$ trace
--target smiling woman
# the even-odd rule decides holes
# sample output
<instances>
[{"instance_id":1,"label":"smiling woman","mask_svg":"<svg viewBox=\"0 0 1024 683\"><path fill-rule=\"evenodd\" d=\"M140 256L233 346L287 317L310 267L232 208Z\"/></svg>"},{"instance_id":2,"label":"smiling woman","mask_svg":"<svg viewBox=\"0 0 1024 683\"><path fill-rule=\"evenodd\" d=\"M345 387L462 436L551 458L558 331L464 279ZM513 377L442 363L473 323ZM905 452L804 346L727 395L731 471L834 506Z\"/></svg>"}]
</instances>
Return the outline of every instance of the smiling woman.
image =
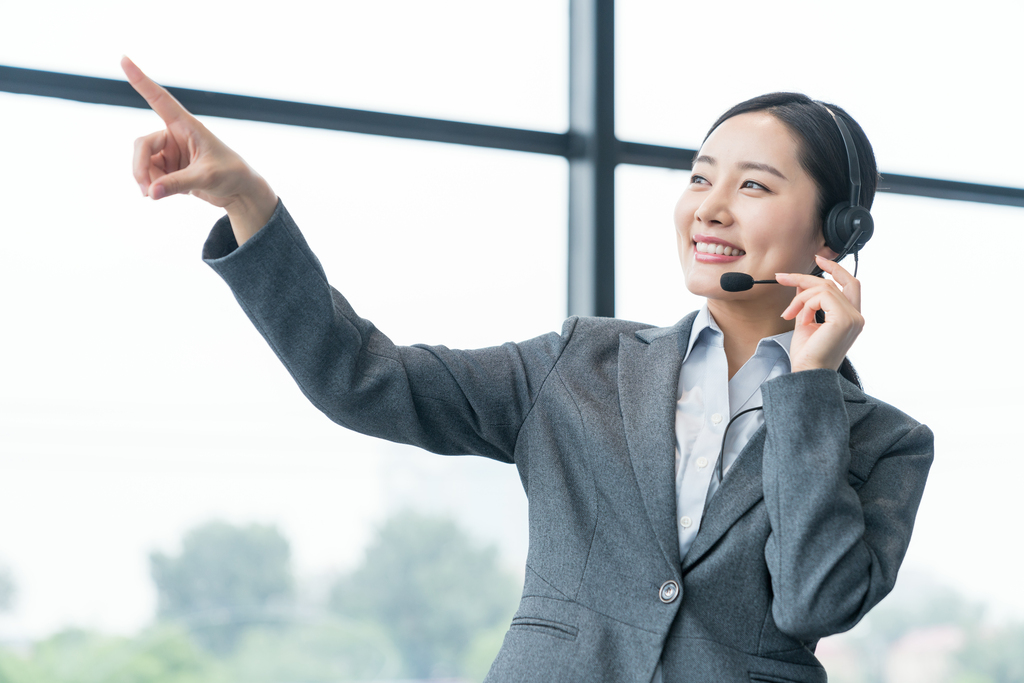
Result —
<instances>
[{"instance_id":1,"label":"smiling woman","mask_svg":"<svg viewBox=\"0 0 1024 683\"><path fill-rule=\"evenodd\" d=\"M718 324L727 327L725 336L730 379L750 356L761 338L793 329L788 321L798 313L797 300L816 302L801 311L822 324L824 311L832 313L811 348L829 355L797 359L796 368L834 367L856 383L856 375L844 357L863 326L860 310L860 283L839 266L825 262L859 250L871 236L870 208L877 183L877 168L871 146L861 128L839 106L819 104L800 94L777 93L746 100L727 111L712 127L694 161L692 180L676 205L675 218L679 256L690 292L708 298L708 307ZM797 286L798 293L787 287L723 292L721 281L729 263L759 280ZM865 222L865 230L855 235L837 234L836 221L851 206ZM797 278L793 274L821 274L825 268L845 287L840 297L829 283ZM800 349L811 327L801 326L796 336Z\"/></svg>"},{"instance_id":2,"label":"smiling woman","mask_svg":"<svg viewBox=\"0 0 1024 683\"><path fill-rule=\"evenodd\" d=\"M859 281L825 256L836 256L822 235L821 208L833 199L806 159L816 148L769 105L727 116L715 126L698 155L694 176L675 210L680 255L690 289L708 304L667 329L602 318L569 318L559 333L480 350L395 345L333 288L294 220L265 180L129 61L123 63L130 81L168 125L137 142L133 172L143 194L153 199L188 192L226 210L204 245L204 259L227 282L244 309L310 400L335 422L356 431L444 454L476 454L514 465L529 497L530 547L522 599L487 681L825 681L825 672L812 654L818 638L850 628L890 591L906 550L932 455L932 432L897 410L864 394L859 385L837 373L862 326ZM724 292L718 283L724 269L740 264L758 275L775 274L781 286L737 294ZM779 96L831 114L805 97ZM834 282L807 273L816 263ZM838 168L838 187L852 183Z\"/></svg>"},{"instance_id":3,"label":"smiling woman","mask_svg":"<svg viewBox=\"0 0 1024 683\"><path fill-rule=\"evenodd\" d=\"M675 216L680 255L688 289L696 294L721 298L720 275L726 269L713 267L719 264L733 264L757 278L774 277L776 273L809 273L813 269L815 253L834 258L835 254L826 247L816 207L818 191L814 181L800 165L798 142L782 122L768 113L747 113L727 120L709 135L695 161L691 181L677 204ZM766 297L792 299L791 293L772 288L732 294L729 301L754 301L760 306Z\"/></svg>"}]
</instances>

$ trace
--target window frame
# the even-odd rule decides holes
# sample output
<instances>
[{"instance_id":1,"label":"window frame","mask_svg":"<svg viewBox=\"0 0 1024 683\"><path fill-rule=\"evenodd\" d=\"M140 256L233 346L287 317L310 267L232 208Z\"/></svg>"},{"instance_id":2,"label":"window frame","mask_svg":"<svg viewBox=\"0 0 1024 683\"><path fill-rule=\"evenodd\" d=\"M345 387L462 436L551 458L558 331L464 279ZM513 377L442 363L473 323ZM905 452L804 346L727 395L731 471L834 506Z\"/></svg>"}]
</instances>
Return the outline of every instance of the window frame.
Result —
<instances>
[{"instance_id":1,"label":"window frame","mask_svg":"<svg viewBox=\"0 0 1024 683\"><path fill-rule=\"evenodd\" d=\"M615 316L615 167L624 164L689 171L696 150L619 140L615 135L614 0L569 0L569 131L556 133L224 93L168 86L168 90L192 113L227 118L559 156L569 161L568 222L568 315ZM145 108L149 107L126 81L0 65L0 91L108 105ZM1019 188L898 174L883 173L884 183L877 191L932 198L1024 207L1024 188Z\"/></svg>"}]
</instances>

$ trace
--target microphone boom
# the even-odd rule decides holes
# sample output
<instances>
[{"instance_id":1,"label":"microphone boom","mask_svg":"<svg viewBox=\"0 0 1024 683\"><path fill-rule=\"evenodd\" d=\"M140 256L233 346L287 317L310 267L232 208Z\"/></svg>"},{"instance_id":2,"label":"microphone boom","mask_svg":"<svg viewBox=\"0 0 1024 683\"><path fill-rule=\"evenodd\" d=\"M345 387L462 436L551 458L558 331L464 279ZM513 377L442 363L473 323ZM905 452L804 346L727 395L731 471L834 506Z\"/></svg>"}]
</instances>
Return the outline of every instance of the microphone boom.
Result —
<instances>
[{"instance_id":1,"label":"microphone boom","mask_svg":"<svg viewBox=\"0 0 1024 683\"><path fill-rule=\"evenodd\" d=\"M720 281L721 288L727 292L735 292L746 291L753 288L754 284L778 284L777 280L754 280L752 276L746 273L734 272L730 272L722 275Z\"/></svg>"}]
</instances>

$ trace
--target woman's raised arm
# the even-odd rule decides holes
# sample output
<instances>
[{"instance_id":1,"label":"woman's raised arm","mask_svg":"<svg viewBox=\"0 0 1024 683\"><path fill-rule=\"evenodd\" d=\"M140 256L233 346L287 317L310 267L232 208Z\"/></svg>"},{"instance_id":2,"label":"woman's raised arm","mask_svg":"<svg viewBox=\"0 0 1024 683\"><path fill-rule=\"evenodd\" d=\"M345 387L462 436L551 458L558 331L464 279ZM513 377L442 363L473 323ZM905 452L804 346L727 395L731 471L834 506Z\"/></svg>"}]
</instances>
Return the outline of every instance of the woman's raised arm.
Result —
<instances>
[{"instance_id":1,"label":"woman's raised arm","mask_svg":"<svg viewBox=\"0 0 1024 683\"><path fill-rule=\"evenodd\" d=\"M157 200L175 194L189 193L226 210L237 242L240 246L259 230L270 218L277 204L277 196L266 181L237 154L223 143L192 115L165 89L148 77L127 57L122 57L121 65L130 83L165 123L166 128L136 140L133 161L133 174L143 194Z\"/></svg>"}]
</instances>

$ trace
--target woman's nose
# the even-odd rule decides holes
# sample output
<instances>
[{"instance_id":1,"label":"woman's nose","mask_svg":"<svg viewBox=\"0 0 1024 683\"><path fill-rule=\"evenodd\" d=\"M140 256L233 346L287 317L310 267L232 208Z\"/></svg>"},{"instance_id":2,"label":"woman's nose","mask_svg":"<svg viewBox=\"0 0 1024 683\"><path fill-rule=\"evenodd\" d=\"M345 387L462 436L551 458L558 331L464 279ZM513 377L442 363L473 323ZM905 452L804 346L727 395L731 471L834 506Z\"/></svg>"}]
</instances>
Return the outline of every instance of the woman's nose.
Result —
<instances>
[{"instance_id":1,"label":"woman's nose","mask_svg":"<svg viewBox=\"0 0 1024 683\"><path fill-rule=\"evenodd\" d=\"M728 198L721 192L713 190L705 195L704 199L698 207L695 213L695 217L702 223L708 224L727 225L731 224L732 218Z\"/></svg>"}]
</instances>

